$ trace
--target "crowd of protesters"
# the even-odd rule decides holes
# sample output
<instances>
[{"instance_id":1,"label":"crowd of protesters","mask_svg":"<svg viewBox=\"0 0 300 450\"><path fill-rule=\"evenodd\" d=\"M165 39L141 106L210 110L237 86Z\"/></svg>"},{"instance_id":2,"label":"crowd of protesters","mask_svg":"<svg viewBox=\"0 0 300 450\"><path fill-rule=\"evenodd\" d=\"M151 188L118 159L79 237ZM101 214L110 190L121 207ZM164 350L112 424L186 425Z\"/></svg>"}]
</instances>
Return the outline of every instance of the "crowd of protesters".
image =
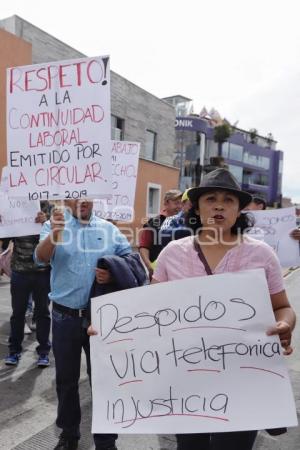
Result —
<instances>
[{"instance_id":1,"label":"crowd of protesters","mask_svg":"<svg viewBox=\"0 0 300 450\"><path fill-rule=\"evenodd\" d=\"M110 292L110 285L116 290L118 271L122 266L122 277L135 277L137 285L143 285L146 281L145 269L152 283L258 268L262 267L265 271L273 309L277 324L269 333L278 334L285 354L292 353L291 338L295 323L295 314L288 301L283 283L282 272L277 258L269 246L244 235L245 229L253 224L249 210L266 209L266 202L243 191L231 173L225 169L218 169L204 176L199 186L182 192L176 189L169 190L164 195L162 212L147 221L140 236L139 251L142 261L139 266L130 263L134 254L126 238L114 224L93 215L93 202L86 200L65 200L65 208L53 208L50 218L47 211L41 211L35 220L43 224L40 236L26 236L12 239L11 286L12 313L10 323L9 351L4 363L16 367L21 357L27 306L32 297L35 309L37 348L37 365L42 368L49 366L49 353L51 346L49 339L50 327L49 300L52 304L52 346L55 362L58 404L56 424L62 431L55 449L77 449L80 436L81 413L78 386L80 375L82 348L86 355L88 377L90 377L90 359L89 336L96 333L89 324L89 301L93 287L103 292ZM177 434L177 450L205 449L210 450L251 450L258 430L227 433ZM116 450L117 434L94 434L94 441L96 450ZM299 230L294 230L291 237L300 240ZM217 238L212 245L205 245L212 237ZM240 265L241 253L244 264ZM235 239L239 233L241 240ZM126 287L131 287L130 281Z\"/></svg>"}]
</instances>

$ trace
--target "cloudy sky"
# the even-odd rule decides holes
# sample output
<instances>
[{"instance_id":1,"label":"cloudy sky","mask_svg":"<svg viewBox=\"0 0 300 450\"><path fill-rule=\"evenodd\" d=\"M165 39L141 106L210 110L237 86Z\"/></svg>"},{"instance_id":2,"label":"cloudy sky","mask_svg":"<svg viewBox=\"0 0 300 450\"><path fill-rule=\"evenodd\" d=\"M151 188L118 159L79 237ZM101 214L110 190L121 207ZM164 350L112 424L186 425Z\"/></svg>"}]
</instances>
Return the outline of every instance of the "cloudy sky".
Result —
<instances>
[{"instance_id":1,"label":"cloudy sky","mask_svg":"<svg viewBox=\"0 0 300 450\"><path fill-rule=\"evenodd\" d=\"M180 93L194 100L194 112L199 112L205 104L208 109L214 107L232 123L239 121L238 126L245 129L255 128L263 135L271 132L278 143L277 148L284 150L284 177L283 194L300 203L300 36L298 0L216 0L212 1L194 0L87 0L83 2L67 0L52 0L48 3L35 0L1 0L1 19L16 14L89 56L111 54L111 69L160 98Z\"/></svg>"}]
</instances>

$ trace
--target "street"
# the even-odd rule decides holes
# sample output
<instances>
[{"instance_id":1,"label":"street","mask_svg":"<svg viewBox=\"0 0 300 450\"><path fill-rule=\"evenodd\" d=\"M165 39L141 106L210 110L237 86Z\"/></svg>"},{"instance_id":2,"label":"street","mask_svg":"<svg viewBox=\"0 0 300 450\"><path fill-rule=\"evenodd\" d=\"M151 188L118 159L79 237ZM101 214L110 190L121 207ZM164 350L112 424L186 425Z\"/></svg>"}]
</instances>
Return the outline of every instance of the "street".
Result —
<instances>
[{"instance_id":1,"label":"street","mask_svg":"<svg viewBox=\"0 0 300 450\"><path fill-rule=\"evenodd\" d=\"M4 365L3 360L7 352L7 339L9 331L10 304L9 279L3 276L0 282L0 392L1 400L0 423L0 449L7 450L13 449L20 450L50 450L54 448L59 432L55 426L56 408L55 376L53 355L51 353L51 364L49 368L43 369L36 368L35 333L25 336L24 343L24 352L17 368L10 368ZM175 450L175 440L173 436L167 435L120 435L118 442L118 450ZM82 411L82 434L79 449L94 449L90 432L91 412L91 398L89 385L85 371L85 361L82 361L82 376L80 384ZM277 437L268 436L264 431L260 433L256 443L255 450L295 450L299 448L300 436L300 427L289 430L287 434ZM300 342L300 328L299 323L294 333L294 354L287 359L299 417L300 409L300 351L296 344ZM286 285L290 301L300 318L300 270L296 270L286 277Z\"/></svg>"}]
</instances>

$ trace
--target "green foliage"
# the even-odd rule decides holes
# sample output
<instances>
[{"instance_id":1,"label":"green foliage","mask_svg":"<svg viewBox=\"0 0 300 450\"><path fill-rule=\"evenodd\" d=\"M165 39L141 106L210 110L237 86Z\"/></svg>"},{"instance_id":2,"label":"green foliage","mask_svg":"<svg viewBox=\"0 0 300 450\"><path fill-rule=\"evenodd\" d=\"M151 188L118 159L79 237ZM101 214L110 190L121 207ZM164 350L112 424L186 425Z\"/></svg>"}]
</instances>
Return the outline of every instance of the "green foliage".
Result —
<instances>
[{"instance_id":1,"label":"green foliage","mask_svg":"<svg viewBox=\"0 0 300 450\"><path fill-rule=\"evenodd\" d=\"M257 129L253 128L252 127L249 131L250 137L250 142L254 144L257 143L258 139L258 133Z\"/></svg>"},{"instance_id":2,"label":"green foliage","mask_svg":"<svg viewBox=\"0 0 300 450\"><path fill-rule=\"evenodd\" d=\"M232 134L232 130L230 125L228 123L224 123L224 124L217 126L214 129L214 141L220 144L227 141L231 135Z\"/></svg>"}]
</instances>

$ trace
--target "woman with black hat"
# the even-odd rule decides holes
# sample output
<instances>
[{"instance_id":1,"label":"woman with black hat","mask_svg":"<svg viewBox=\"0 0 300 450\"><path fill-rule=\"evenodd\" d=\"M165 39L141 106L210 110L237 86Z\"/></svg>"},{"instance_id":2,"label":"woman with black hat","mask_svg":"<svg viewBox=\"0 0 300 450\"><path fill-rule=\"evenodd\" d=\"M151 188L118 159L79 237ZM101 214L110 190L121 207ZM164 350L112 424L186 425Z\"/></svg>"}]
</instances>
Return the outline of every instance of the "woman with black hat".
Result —
<instances>
[{"instance_id":1,"label":"woman with black hat","mask_svg":"<svg viewBox=\"0 0 300 450\"><path fill-rule=\"evenodd\" d=\"M198 231L195 235L171 242L159 255L152 282L162 282L185 278L230 272L237 272L242 270L264 268L271 298L274 313L277 324L268 334L278 334L285 354L292 353L291 342L292 331L295 325L295 314L289 303L284 289L282 273L277 257L271 248L265 243L243 235L244 231L252 225L250 217L242 211L252 199L251 195L243 191L236 180L228 170L219 168L203 177L199 187L191 189L188 193L190 199L198 215ZM177 450L252 450L257 434L257 430L249 431L218 433L186 434L177 435Z\"/></svg>"}]
</instances>

